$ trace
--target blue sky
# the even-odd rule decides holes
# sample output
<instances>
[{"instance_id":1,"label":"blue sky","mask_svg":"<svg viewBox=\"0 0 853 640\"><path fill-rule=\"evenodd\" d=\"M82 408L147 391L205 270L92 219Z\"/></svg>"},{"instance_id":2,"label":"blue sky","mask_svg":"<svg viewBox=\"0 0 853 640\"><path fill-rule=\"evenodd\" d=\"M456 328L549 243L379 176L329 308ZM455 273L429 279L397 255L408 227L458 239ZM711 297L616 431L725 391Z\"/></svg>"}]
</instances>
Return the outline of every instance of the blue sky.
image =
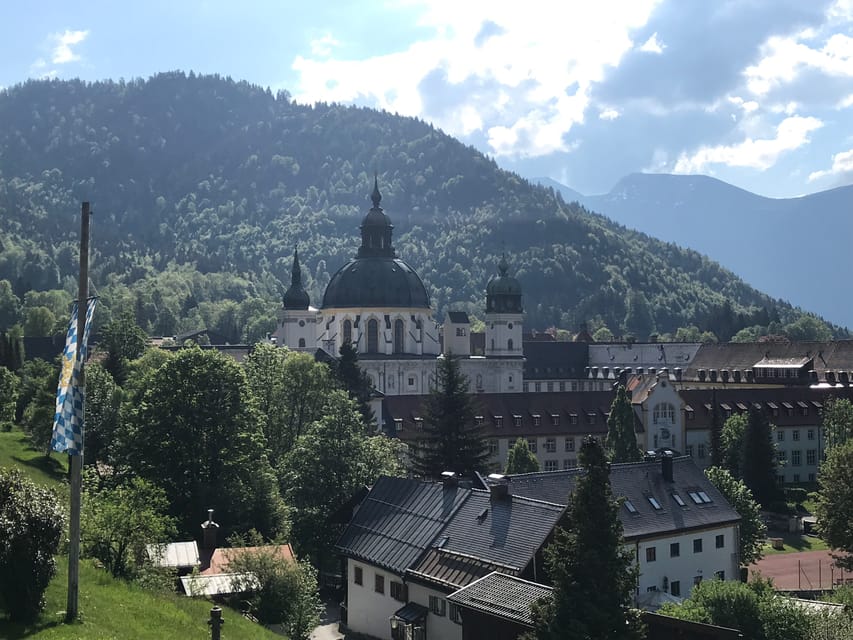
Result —
<instances>
[{"instance_id":1,"label":"blue sky","mask_svg":"<svg viewBox=\"0 0 853 640\"><path fill-rule=\"evenodd\" d=\"M128 79L176 69L225 75L290 92L300 102L323 100L372 106L425 119L527 177L548 176L587 194L606 192L625 174L640 171L708 174L766 196L789 197L853 183L853 0L657 0L529 2L418 0L395 2L192 1L125 3L92 0L81 4L49 0L37 4L5 2L0 30L0 88L32 78Z\"/></svg>"}]
</instances>

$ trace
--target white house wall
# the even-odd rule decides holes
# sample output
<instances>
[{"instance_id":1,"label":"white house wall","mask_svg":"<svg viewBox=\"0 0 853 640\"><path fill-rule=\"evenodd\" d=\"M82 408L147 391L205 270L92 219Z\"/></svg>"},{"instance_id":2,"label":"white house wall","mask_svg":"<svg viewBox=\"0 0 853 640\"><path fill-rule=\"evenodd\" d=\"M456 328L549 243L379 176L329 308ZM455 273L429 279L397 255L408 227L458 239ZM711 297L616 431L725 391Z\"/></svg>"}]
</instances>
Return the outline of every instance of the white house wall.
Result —
<instances>
[{"instance_id":1,"label":"white house wall","mask_svg":"<svg viewBox=\"0 0 853 640\"><path fill-rule=\"evenodd\" d=\"M452 622L450 618L450 603L446 601L448 594L416 583L409 583L409 601L417 603L429 608L429 599L431 595L445 600L445 616L439 616L431 611L427 614L426 626L427 634L427 640L462 640L462 625Z\"/></svg>"},{"instance_id":2,"label":"white house wall","mask_svg":"<svg viewBox=\"0 0 853 640\"><path fill-rule=\"evenodd\" d=\"M401 577L369 564L347 559L348 582L347 589L348 594L347 605L347 627L354 632L387 640L391 640L391 632L389 618L406 603L394 599L390 595L390 581L402 582ZM375 575L384 576L384 594L377 593L375 589ZM355 582L355 567L362 567L363 584L358 586Z\"/></svg>"}]
</instances>

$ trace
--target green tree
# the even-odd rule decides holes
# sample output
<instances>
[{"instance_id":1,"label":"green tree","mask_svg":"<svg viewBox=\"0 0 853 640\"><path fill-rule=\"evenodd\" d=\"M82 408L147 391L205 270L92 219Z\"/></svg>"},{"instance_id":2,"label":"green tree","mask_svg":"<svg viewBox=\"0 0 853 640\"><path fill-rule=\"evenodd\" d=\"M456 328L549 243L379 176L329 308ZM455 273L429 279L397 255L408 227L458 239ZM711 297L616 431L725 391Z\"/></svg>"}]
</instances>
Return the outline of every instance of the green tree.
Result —
<instances>
[{"instance_id":1,"label":"green tree","mask_svg":"<svg viewBox=\"0 0 853 640\"><path fill-rule=\"evenodd\" d=\"M333 372L341 387L347 391L350 398L356 402L366 425L373 425L375 421L374 413L370 406L373 390L373 386L367 373L359 366L357 353L351 344L343 343L339 351L340 356L335 364Z\"/></svg>"},{"instance_id":2,"label":"green tree","mask_svg":"<svg viewBox=\"0 0 853 640\"><path fill-rule=\"evenodd\" d=\"M774 443L772 437L773 429L764 413L751 404L743 445L743 461L741 470L742 478L760 504L766 506L778 498L779 494L776 477L777 462Z\"/></svg>"},{"instance_id":3,"label":"green tree","mask_svg":"<svg viewBox=\"0 0 853 640\"><path fill-rule=\"evenodd\" d=\"M319 623L319 611L322 604L318 591L317 572L310 563L283 558L274 546L268 545L257 532L250 531L245 537L232 536L229 540L231 547L252 547L251 551L236 553L225 550L229 571L237 573L237 583L249 594L248 601L251 613L263 624L284 624L292 640L307 640L311 632Z\"/></svg>"},{"instance_id":4,"label":"green tree","mask_svg":"<svg viewBox=\"0 0 853 640\"><path fill-rule=\"evenodd\" d=\"M554 588L552 598L535 604L533 608L534 632L529 636L538 640L638 639L644 637L644 631L637 615L631 608L637 577L637 571L632 552L625 549L618 512L619 506L610 489L609 466L604 451L595 438L588 437L583 440L579 460L586 473L579 477L563 520L555 531L554 540L545 550L545 566Z\"/></svg>"},{"instance_id":5,"label":"green tree","mask_svg":"<svg viewBox=\"0 0 853 640\"><path fill-rule=\"evenodd\" d=\"M148 343L148 338L144 331L138 326L132 312L125 312L101 329L99 347L106 351L106 357L103 362L103 366L113 377L117 384L123 385L127 377L128 362L142 355Z\"/></svg>"},{"instance_id":6,"label":"green tree","mask_svg":"<svg viewBox=\"0 0 853 640\"><path fill-rule=\"evenodd\" d=\"M25 374L39 374L38 378L24 378L22 390L32 394L23 412L21 423L24 429L28 434L34 447L44 452L48 457L51 453L50 445L56 406L56 391L60 373L58 365L48 366L24 367Z\"/></svg>"},{"instance_id":7,"label":"green tree","mask_svg":"<svg viewBox=\"0 0 853 640\"><path fill-rule=\"evenodd\" d=\"M15 294L9 281L7 280L0 280L0 331L6 331L20 321L21 306L20 301Z\"/></svg>"},{"instance_id":8,"label":"green tree","mask_svg":"<svg viewBox=\"0 0 853 640\"><path fill-rule=\"evenodd\" d=\"M203 351L197 347L182 350L147 376L137 395L130 400L127 418L127 443L121 452L125 469L163 487L169 502L169 514L176 518L180 533L195 535L199 515L214 507L225 532L244 531L254 527L269 537L287 534L287 514L265 452L259 414L242 368L234 360L215 351Z\"/></svg>"},{"instance_id":9,"label":"green tree","mask_svg":"<svg viewBox=\"0 0 853 640\"><path fill-rule=\"evenodd\" d=\"M641 453L637 444L634 425L634 413L631 403L624 386L620 384L617 389L615 398L612 403L607 421L608 429L606 440L606 449L611 462L632 462L641 460Z\"/></svg>"},{"instance_id":10,"label":"green tree","mask_svg":"<svg viewBox=\"0 0 853 640\"><path fill-rule=\"evenodd\" d=\"M602 326L594 332L593 337L594 342L612 342L615 340L615 336L611 330L605 326Z\"/></svg>"},{"instance_id":11,"label":"green tree","mask_svg":"<svg viewBox=\"0 0 853 640\"><path fill-rule=\"evenodd\" d=\"M361 488L372 483L381 475L401 475L402 469L395 442L383 435L369 437L356 406L344 391L336 390L329 394L322 416L301 436L279 466L283 494L293 509L293 539L300 555L309 555L317 565L330 558L333 545L342 530L342 525L331 522L331 516Z\"/></svg>"},{"instance_id":12,"label":"green tree","mask_svg":"<svg viewBox=\"0 0 853 640\"><path fill-rule=\"evenodd\" d=\"M23 325L24 335L28 337L40 337L51 336L55 331L57 323L57 319L49 308L41 306L26 309L24 327Z\"/></svg>"},{"instance_id":13,"label":"green tree","mask_svg":"<svg viewBox=\"0 0 853 640\"><path fill-rule=\"evenodd\" d=\"M4 366L0 366L0 432L10 429L15 419L15 409L17 400L19 381L17 376L15 375Z\"/></svg>"},{"instance_id":14,"label":"green tree","mask_svg":"<svg viewBox=\"0 0 853 640\"><path fill-rule=\"evenodd\" d=\"M687 327L679 327L676 331L674 339L675 342L692 342L694 343L701 342L701 330L695 325L691 325Z\"/></svg>"},{"instance_id":15,"label":"green tree","mask_svg":"<svg viewBox=\"0 0 853 640\"><path fill-rule=\"evenodd\" d=\"M114 577L133 578L149 560L145 545L164 543L174 535L174 519L166 515L168 504L165 493L162 489L140 478L132 478L125 484L98 488L97 482L91 474L87 474L84 502L85 515L81 518L82 530L83 552L90 557L97 558Z\"/></svg>"},{"instance_id":16,"label":"green tree","mask_svg":"<svg viewBox=\"0 0 853 640\"><path fill-rule=\"evenodd\" d=\"M460 474L483 469L489 457L488 445L482 433L482 428L475 423L475 411L473 401L468 392L468 378L462 374L458 363L451 355L438 359L436 375L436 384L423 404L424 416L423 439L415 449L412 464L416 473L427 478L438 478L443 471L452 471Z\"/></svg>"},{"instance_id":17,"label":"green tree","mask_svg":"<svg viewBox=\"0 0 853 640\"><path fill-rule=\"evenodd\" d=\"M787 598L779 597L769 581L756 580L746 583L731 581L707 580L694 587L689 598L679 604L667 603L657 613L691 621L739 629L745 638L757 640L806 640L811 638L811 620L806 610Z\"/></svg>"},{"instance_id":18,"label":"green tree","mask_svg":"<svg viewBox=\"0 0 853 640\"><path fill-rule=\"evenodd\" d=\"M723 465L726 451L723 445L723 427L716 396L716 389L712 393L712 406L710 430L710 464L714 467L719 467Z\"/></svg>"},{"instance_id":19,"label":"green tree","mask_svg":"<svg viewBox=\"0 0 853 640\"><path fill-rule=\"evenodd\" d=\"M835 446L843 444L853 439L853 403L847 398L829 398L824 404L821 414L821 419L825 437L827 451Z\"/></svg>"},{"instance_id":20,"label":"green tree","mask_svg":"<svg viewBox=\"0 0 853 640\"><path fill-rule=\"evenodd\" d=\"M85 432L85 464L93 466L98 471L104 462L111 467L115 466L116 458L113 454L116 448L121 446L119 440L119 414L122 398L122 390L115 382L112 376L98 362L90 362L86 367Z\"/></svg>"},{"instance_id":21,"label":"green tree","mask_svg":"<svg viewBox=\"0 0 853 640\"><path fill-rule=\"evenodd\" d=\"M740 566L745 567L762 557L762 549L766 533L766 527L761 516L760 507L753 497L751 492L744 482L733 477L728 470L718 467L710 467L704 472L708 478L740 516L738 557Z\"/></svg>"},{"instance_id":22,"label":"green tree","mask_svg":"<svg viewBox=\"0 0 853 640\"><path fill-rule=\"evenodd\" d=\"M743 449L745 436L748 423L748 419L746 415L738 413L732 415L724 422L721 434L722 460L722 466L728 470L735 478L742 478L742 471Z\"/></svg>"},{"instance_id":23,"label":"green tree","mask_svg":"<svg viewBox=\"0 0 853 640\"><path fill-rule=\"evenodd\" d=\"M623 324L626 333L636 336L640 340L646 340L655 331L655 320L648 299L644 293L633 289L628 295L626 315Z\"/></svg>"},{"instance_id":24,"label":"green tree","mask_svg":"<svg viewBox=\"0 0 853 640\"><path fill-rule=\"evenodd\" d=\"M11 620L27 622L35 619L44 604L43 594L56 571L56 563L54 557L57 552L63 531L64 515L59 505L59 499L52 490L38 486L24 476L20 470L0 468L0 609L4 609Z\"/></svg>"},{"instance_id":25,"label":"green tree","mask_svg":"<svg viewBox=\"0 0 853 640\"><path fill-rule=\"evenodd\" d=\"M786 336L793 341L820 341L825 342L833 339L832 330L821 319L809 314L803 314L795 321L786 325L783 330Z\"/></svg>"},{"instance_id":26,"label":"green tree","mask_svg":"<svg viewBox=\"0 0 853 640\"><path fill-rule=\"evenodd\" d=\"M13 372L17 372L23 365L23 347L20 326L18 326L9 331L0 332L0 366L4 366Z\"/></svg>"},{"instance_id":27,"label":"green tree","mask_svg":"<svg viewBox=\"0 0 853 640\"><path fill-rule=\"evenodd\" d=\"M509 475L514 474L532 473L540 471L540 465L535 455L530 451L527 441L523 438L519 437L508 453L507 462L505 473Z\"/></svg>"},{"instance_id":28,"label":"green tree","mask_svg":"<svg viewBox=\"0 0 853 640\"><path fill-rule=\"evenodd\" d=\"M833 549L853 553L853 496L853 483L849 482L853 474L853 440L834 446L828 450L826 459L822 464L818 478L819 486L815 511L821 535ZM836 563L845 567L849 570L853 570L853 555L841 555L836 558Z\"/></svg>"}]
</instances>

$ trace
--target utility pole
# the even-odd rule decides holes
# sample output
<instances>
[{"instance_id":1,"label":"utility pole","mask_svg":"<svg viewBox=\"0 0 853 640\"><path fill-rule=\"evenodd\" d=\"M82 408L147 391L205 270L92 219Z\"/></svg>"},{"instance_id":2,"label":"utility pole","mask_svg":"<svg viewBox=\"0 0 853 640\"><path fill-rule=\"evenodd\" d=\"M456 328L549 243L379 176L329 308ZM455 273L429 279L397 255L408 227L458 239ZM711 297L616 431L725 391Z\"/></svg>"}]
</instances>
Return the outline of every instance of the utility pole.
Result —
<instances>
[{"instance_id":1,"label":"utility pole","mask_svg":"<svg viewBox=\"0 0 853 640\"><path fill-rule=\"evenodd\" d=\"M82 480L83 450L69 455L70 469L71 499L70 528L67 605L66 610L66 622L77 620L78 614L80 536L80 523ZM77 345L76 357L80 359L78 385L81 391L85 392L85 363L83 359L82 343L84 336L88 296L88 272L89 250L90 202L83 202L81 213L81 232L79 262L80 266L78 288L77 319ZM81 430L84 423L85 399L81 411Z\"/></svg>"}]
</instances>

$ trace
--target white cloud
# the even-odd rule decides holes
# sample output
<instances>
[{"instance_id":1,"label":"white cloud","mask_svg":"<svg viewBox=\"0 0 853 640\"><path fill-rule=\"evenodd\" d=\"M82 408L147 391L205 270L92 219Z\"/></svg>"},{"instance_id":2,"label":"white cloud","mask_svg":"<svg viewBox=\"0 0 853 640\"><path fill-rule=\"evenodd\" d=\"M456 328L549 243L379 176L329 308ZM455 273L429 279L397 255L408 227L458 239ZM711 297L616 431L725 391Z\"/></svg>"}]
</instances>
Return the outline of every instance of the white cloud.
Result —
<instances>
[{"instance_id":1,"label":"white cloud","mask_svg":"<svg viewBox=\"0 0 853 640\"><path fill-rule=\"evenodd\" d=\"M777 127L773 138L756 138L748 137L742 142L732 145L704 146L690 156L683 152L679 157L674 168L675 173L700 173L708 171L711 165L725 165L729 167L746 167L764 170L772 167L783 153L797 149L809 142L809 133L821 127L823 123L818 118L810 117L793 116L784 119Z\"/></svg>"},{"instance_id":2,"label":"white cloud","mask_svg":"<svg viewBox=\"0 0 853 640\"><path fill-rule=\"evenodd\" d=\"M764 95L777 86L789 83L796 79L802 70L809 68L814 69L831 76L842 77L853 77L853 38L841 33L832 34L821 48L813 48L801 41L813 35L809 32L802 32L792 37L771 37L762 47L762 59L756 64L746 68L744 72L748 89L755 95Z\"/></svg>"},{"instance_id":3,"label":"white cloud","mask_svg":"<svg viewBox=\"0 0 853 640\"><path fill-rule=\"evenodd\" d=\"M634 30L645 25L658 0L614 0L592 3L563 3L538 11L520 11L517 4L480 0L465 2L454 0L412 0L422 10L418 24L432 35L393 53L356 60L323 59L316 53L295 58L292 67L299 75L299 84L293 95L300 102L330 101L343 102L362 101L399 114L423 117L456 136L484 131L494 155L536 156L570 148L567 134L575 124L582 122L590 101L590 88L634 46L630 36ZM484 40L477 38L486 20L494 26L492 35Z\"/></svg>"},{"instance_id":4,"label":"white cloud","mask_svg":"<svg viewBox=\"0 0 853 640\"><path fill-rule=\"evenodd\" d=\"M666 47L658 38L657 32L655 32L644 44L639 47L639 51L661 54Z\"/></svg>"},{"instance_id":5,"label":"white cloud","mask_svg":"<svg viewBox=\"0 0 853 640\"><path fill-rule=\"evenodd\" d=\"M603 110L599 114L599 119L604 120L614 120L620 117L621 114L619 110L612 108L608 108Z\"/></svg>"},{"instance_id":6,"label":"white cloud","mask_svg":"<svg viewBox=\"0 0 853 640\"><path fill-rule=\"evenodd\" d=\"M310 46L312 55L319 57L327 57L331 55L333 48L340 46L340 42L333 37L330 33L327 33L320 38L311 41Z\"/></svg>"},{"instance_id":7,"label":"white cloud","mask_svg":"<svg viewBox=\"0 0 853 640\"><path fill-rule=\"evenodd\" d=\"M54 64L64 64L80 60L80 55L74 52L71 47L81 43L86 39L89 34L88 30L67 30L63 33L52 34L51 38L54 44L50 61Z\"/></svg>"},{"instance_id":8,"label":"white cloud","mask_svg":"<svg viewBox=\"0 0 853 640\"><path fill-rule=\"evenodd\" d=\"M838 109L844 109L853 106L853 92L839 101L836 107Z\"/></svg>"},{"instance_id":9,"label":"white cloud","mask_svg":"<svg viewBox=\"0 0 853 640\"><path fill-rule=\"evenodd\" d=\"M832 167L830 169L817 171L810 173L808 180L810 182L832 176L853 175L853 149L847 151L836 153L833 157Z\"/></svg>"}]
</instances>

